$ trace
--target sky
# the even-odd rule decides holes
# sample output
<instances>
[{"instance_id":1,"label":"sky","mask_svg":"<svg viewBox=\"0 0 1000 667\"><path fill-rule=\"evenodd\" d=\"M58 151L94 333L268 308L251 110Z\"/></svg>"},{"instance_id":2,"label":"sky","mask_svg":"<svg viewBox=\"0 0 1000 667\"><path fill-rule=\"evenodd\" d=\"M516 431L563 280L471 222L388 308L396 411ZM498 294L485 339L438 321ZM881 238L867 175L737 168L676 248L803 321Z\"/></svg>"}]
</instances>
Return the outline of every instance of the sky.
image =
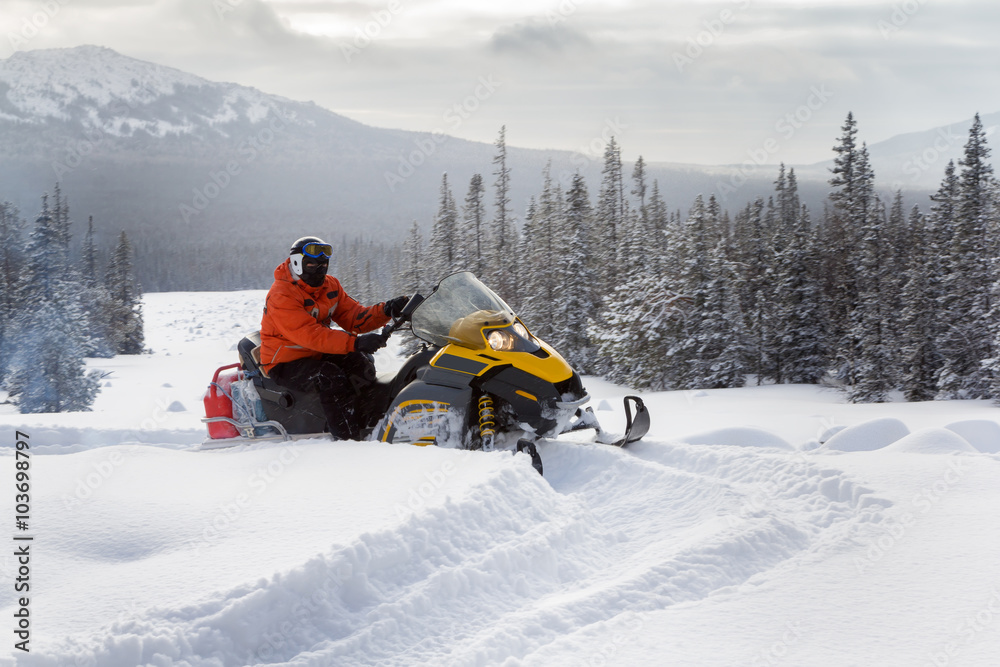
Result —
<instances>
[{"instance_id":1,"label":"sky","mask_svg":"<svg viewBox=\"0 0 1000 667\"><path fill-rule=\"evenodd\" d=\"M372 126L444 133L476 141L493 142L504 125L508 145L592 153L615 135L626 160L732 165L768 153L768 160L804 164L829 159L847 112L854 112L861 138L871 144L899 134L947 125L1000 109L1000 91L995 74L1000 64L1000 4L992 0L791 1L511 0L502 3L447 0L4 0L0 16L0 58L15 51L97 44L129 56L175 67L214 81L230 81L321 106Z\"/></svg>"}]
</instances>

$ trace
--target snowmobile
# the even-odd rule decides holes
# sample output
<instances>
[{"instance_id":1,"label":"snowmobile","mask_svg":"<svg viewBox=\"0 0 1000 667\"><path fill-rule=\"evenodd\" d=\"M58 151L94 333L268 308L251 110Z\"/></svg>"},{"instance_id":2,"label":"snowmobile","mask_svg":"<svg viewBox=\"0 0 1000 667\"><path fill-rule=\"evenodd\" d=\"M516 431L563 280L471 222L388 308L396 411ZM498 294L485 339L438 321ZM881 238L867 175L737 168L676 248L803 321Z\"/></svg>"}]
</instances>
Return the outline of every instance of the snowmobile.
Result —
<instances>
[{"instance_id":1,"label":"snowmobile","mask_svg":"<svg viewBox=\"0 0 1000 667\"><path fill-rule=\"evenodd\" d=\"M593 428L598 442L622 447L641 438L649 430L649 414L639 396L625 396L626 430L618 439L603 431L591 407L583 407L590 400L578 373L548 344L534 336L505 302L471 273L463 270L443 278L426 298L415 293L397 317L381 331L386 339L406 324L423 345L396 373L379 376L374 384L352 377L362 395L360 419L369 440L420 445L436 445L488 451L502 449L528 453L540 473L543 468L535 444L538 439ZM202 448L212 448L265 440L284 440L323 436L326 423L318 396L281 386L263 372L259 361L260 333L255 332L238 343L240 362L217 370L205 398L209 436Z\"/></svg>"}]
</instances>

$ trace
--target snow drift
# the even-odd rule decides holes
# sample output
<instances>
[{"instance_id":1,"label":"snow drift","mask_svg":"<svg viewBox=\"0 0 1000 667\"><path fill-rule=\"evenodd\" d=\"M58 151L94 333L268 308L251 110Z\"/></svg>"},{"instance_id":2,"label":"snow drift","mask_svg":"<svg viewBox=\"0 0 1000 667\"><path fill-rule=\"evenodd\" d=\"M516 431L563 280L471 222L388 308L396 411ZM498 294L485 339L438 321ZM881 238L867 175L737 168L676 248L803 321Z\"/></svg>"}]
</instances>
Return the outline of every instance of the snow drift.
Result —
<instances>
[{"instance_id":1,"label":"snow drift","mask_svg":"<svg viewBox=\"0 0 1000 667\"><path fill-rule=\"evenodd\" d=\"M589 443L581 432L540 444L546 475L540 478L525 455L320 440L196 452L204 433L198 408L211 370L233 358L232 344L259 311L259 294L147 295L144 309L153 355L90 362L114 373L90 414L0 415L3 479L11 479L13 431L27 431L33 442L31 653L5 647L0 664L35 666L426 665L628 665L927 664L993 665L1000 646L1000 584L993 575L1000 548L995 509L1000 503L1000 459L992 451L1000 410L982 401L850 406L829 389L790 386L645 394L653 425L648 437L624 450ZM587 377L596 404L619 405L626 389ZM17 602L11 585L0 587L0 612L9 619ZM18 564L11 555L0 558L4 578L12 582ZM622 416L605 410L600 418L610 430L621 427ZM380 370L399 362L391 348L378 356ZM3 516L13 517L13 494L3 494Z\"/></svg>"}]
</instances>

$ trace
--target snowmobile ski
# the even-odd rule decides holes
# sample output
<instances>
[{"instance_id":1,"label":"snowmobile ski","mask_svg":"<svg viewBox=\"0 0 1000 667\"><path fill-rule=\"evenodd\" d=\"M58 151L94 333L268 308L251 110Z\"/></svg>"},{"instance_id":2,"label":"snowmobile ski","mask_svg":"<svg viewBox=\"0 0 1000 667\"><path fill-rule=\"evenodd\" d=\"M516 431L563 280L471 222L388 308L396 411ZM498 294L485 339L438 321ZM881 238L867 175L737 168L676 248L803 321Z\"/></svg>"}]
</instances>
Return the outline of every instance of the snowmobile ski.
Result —
<instances>
[{"instance_id":1,"label":"snowmobile ski","mask_svg":"<svg viewBox=\"0 0 1000 667\"><path fill-rule=\"evenodd\" d=\"M596 432L596 441L602 444L618 447L623 447L642 438L648 432L650 425L649 413L641 398L633 395L624 397L624 407L626 415L626 424L625 433L619 438L615 439L613 434L609 433L602 428L591 407L577 410L574 421L564 432L592 429Z\"/></svg>"}]
</instances>

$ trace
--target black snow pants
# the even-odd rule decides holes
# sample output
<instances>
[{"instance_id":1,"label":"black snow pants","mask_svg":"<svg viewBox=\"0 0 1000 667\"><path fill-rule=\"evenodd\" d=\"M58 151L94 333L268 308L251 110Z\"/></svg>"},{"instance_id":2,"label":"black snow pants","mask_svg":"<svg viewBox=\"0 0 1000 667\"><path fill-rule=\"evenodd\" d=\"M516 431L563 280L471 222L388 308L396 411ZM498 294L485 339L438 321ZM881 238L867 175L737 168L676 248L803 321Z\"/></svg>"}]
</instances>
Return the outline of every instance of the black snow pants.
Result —
<instances>
[{"instance_id":1,"label":"black snow pants","mask_svg":"<svg viewBox=\"0 0 1000 667\"><path fill-rule=\"evenodd\" d=\"M362 407L359 403L365 392L375 381L375 366L370 356L357 352L352 352L345 355L324 355L320 358L306 358L278 364L272 368L269 374L277 383L299 391L318 392L330 433L336 440L360 440L362 426Z\"/></svg>"}]
</instances>

